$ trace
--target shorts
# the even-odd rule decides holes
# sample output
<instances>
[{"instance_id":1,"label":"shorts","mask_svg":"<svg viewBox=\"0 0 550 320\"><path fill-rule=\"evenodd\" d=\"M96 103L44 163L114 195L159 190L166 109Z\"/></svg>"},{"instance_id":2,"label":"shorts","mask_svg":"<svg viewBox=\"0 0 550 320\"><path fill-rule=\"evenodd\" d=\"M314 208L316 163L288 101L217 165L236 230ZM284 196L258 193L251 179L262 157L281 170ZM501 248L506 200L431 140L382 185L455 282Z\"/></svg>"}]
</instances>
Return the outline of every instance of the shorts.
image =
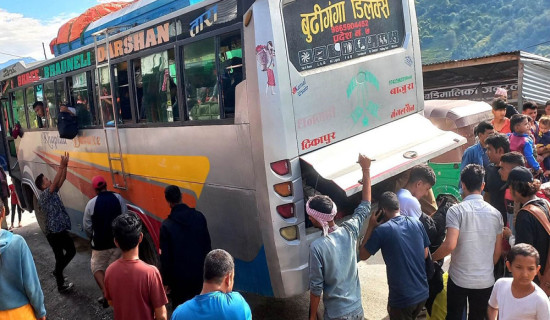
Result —
<instances>
[{"instance_id":1,"label":"shorts","mask_svg":"<svg viewBox=\"0 0 550 320\"><path fill-rule=\"evenodd\" d=\"M113 249L101 250L92 250L91 263L91 270L94 275L98 271L105 271L109 265L115 261L122 256L122 251L118 248L111 248Z\"/></svg>"}]
</instances>

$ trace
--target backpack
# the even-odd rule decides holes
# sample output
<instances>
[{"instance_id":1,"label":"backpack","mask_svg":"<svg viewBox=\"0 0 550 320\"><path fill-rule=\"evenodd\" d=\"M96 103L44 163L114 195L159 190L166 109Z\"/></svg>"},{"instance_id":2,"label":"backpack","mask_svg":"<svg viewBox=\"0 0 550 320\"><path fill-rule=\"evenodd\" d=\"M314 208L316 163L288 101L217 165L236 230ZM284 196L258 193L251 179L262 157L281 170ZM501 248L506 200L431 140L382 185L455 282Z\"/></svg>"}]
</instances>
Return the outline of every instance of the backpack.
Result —
<instances>
[{"instance_id":1,"label":"backpack","mask_svg":"<svg viewBox=\"0 0 550 320\"><path fill-rule=\"evenodd\" d=\"M529 204L521 208L527 211L535 217L541 224L544 228L550 237L550 222L545 212L537 206L533 204ZM540 283L540 288L550 297L550 246L546 261L545 269L543 275L539 270L538 276ZM546 209L550 214L550 209L547 201L544 201Z\"/></svg>"},{"instance_id":2,"label":"backpack","mask_svg":"<svg viewBox=\"0 0 550 320\"><path fill-rule=\"evenodd\" d=\"M77 136L78 132L78 125L76 116L71 115L71 113L67 112L59 112L58 117L58 130L60 138L68 139L72 139Z\"/></svg>"}]
</instances>

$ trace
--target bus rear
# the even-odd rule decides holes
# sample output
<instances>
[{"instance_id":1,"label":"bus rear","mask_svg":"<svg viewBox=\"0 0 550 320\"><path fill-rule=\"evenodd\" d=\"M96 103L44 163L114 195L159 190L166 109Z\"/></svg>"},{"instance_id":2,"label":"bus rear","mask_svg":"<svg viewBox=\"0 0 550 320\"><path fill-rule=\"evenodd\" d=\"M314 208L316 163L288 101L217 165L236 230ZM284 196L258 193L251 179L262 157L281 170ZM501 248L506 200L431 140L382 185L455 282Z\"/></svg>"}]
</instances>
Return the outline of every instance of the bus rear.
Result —
<instances>
[{"instance_id":1,"label":"bus rear","mask_svg":"<svg viewBox=\"0 0 550 320\"><path fill-rule=\"evenodd\" d=\"M376 160L371 169L373 184L379 184L417 164L464 144L466 139L456 134L439 130L422 116L424 106L421 61L414 0L312 0L276 1L261 0L255 2L244 17L244 31L247 95L260 221L274 295L284 297L300 293L308 289L308 268L309 244L321 234L309 226L305 213L305 200L317 192L330 195L338 205L340 219L351 212L358 202L362 188L360 167L356 162L360 152Z\"/></svg>"}]
</instances>

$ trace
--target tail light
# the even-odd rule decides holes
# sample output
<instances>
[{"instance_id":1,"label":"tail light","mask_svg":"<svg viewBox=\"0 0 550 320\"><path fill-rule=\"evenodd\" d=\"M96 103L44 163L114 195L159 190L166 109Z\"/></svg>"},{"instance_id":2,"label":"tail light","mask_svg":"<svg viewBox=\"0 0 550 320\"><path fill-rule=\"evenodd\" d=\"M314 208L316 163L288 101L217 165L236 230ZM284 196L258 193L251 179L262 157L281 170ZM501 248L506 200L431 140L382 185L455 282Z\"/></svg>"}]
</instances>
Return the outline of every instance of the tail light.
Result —
<instances>
[{"instance_id":1,"label":"tail light","mask_svg":"<svg viewBox=\"0 0 550 320\"><path fill-rule=\"evenodd\" d=\"M276 209L279 215L284 218L287 219L291 218L295 216L295 207L293 203L291 203L282 205L276 207Z\"/></svg>"},{"instance_id":2,"label":"tail light","mask_svg":"<svg viewBox=\"0 0 550 320\"><path fill-rule=\"evenodd\" d=\"M297 240L298 238L298 230L297 226L292 226L288 227L282 228L280 230L280 233L283 238L288 241Z\"/></svg>"},{"instance_id":3,"label":"tail light","mask_svg":"<svg viewBox=\"0 0 550 320\"><path fill-rule=\"evenodd\" d=\"M288 174L290 171L290 164L289 160L279 160L281 161L274 162L270 164L272 170L277 174L282 176Z\"/></svg>"},{"instance_id":4,"label":"tail light","mask_svg":"<svg viewBox=\"0 0 550 320\"><path fill-rule=\"evenodd\" d=\"M274 185L274 189L276 193L283 197L287 197L293 195L292 184L291 182L284 182L282 183L276 184Z\"/></svg>"}]
</instances>

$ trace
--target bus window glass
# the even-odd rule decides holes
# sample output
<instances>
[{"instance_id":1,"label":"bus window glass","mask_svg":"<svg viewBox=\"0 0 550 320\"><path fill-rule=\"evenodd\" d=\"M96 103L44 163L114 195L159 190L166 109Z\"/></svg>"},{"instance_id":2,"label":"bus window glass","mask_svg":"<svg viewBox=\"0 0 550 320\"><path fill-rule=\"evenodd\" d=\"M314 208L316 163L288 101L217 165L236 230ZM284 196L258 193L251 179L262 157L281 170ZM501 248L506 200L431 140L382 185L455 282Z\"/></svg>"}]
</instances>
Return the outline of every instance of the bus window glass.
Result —
<instances>
[{"instance_id":1,"label":"bus window glass","mask_svg":"<svg viewBox=\"0 0 550 320\"><path fill-rule=\"evenodd\" d=\"M15 91L14 96L12 100L12 108L14 120L15 124L20 123L21 127L23 128L27 128L27 125L25 115L24 105L23 90L19 90Z\"/></svg>"},{"instance_id":2,"label":"bus window glass","mask_svg":"<svg viewBox=\"0 0 550 320\"><path fill-rule=\"evenodd\" d=\"M52 81L44 83L44 90L43 97L45 98L44 102L46 110L46 115L48 119L49 127L53 127L53 128L57 127L57 109L55 97L54 83L55 82Z\"/></svg>"},{"instance_id":3,"label":"bus window glass","mask_svg":"<svg viewBox=\"0 0 550 320\"><path fill-rule=\"evenodd\" d=\"M11 132L13 127L13 121L9 115L8 110L9 105L7 100L2 100L2 113L4 121L4 127L6 130L6 134L8 137L11 136Z\"/></svg>"},{"instance_id":4,"label":"bus window glass","mask_svg":"<svg viewBox=\"0 0 550 320\"><path fill-rule=\"evenodd\" d=\"M33 108L33 105L36 100L35 95L35 91L33 87L29 87L25 90L26 92L26 104L29 120L29 124L31 129L38 128L42 128L43 126L42 119L41 117L39 118Z\"/></svg>"},{"instance_id":5,"label":"bus window glass","mask_svg":"<svg viewBox=\"0 0 550 320\"><path fill-rule=\"evenodd\" d=\"M107 66L98 69L98 76L96 85L98 85L97 92L99 92L101 97L105 97L111 94L110 80L109 75L109 71ZM114 125L113 120L113 116L112 99L109 98L105 99L100 99L99 104L100 104L101 112L105 125Z\"/></svg>"},{"instance_id":6,"label":"bus window glass","mask_svg":"<svg viewBox=\"0 0 550 320\"><path fill-rule=\"evenodd\" d=\"M139 59L139 62L134 63L136 89L136 93L139 109L140 121L153 123L172 122L179 119L179 112L177 102L177 86L175 81L175 66L174 49L153 54ZM174 78L171 75L170 69L174 70Z\"/></svg>"},{"instance_id":7,"label":"bus window glass","mask_svg":"<svg viewBox=\"0 0 550 320\"><path fill-rule=\"evenodd\" d=\"M227 35L220 37L220 46L219 51L220 57L220 68L224 114L226 118L233 118L235 111L235 91L236 87L243 79L242 56L241 36L239 32L234 34Z\"/></svg>"},{"instance_id":8,"label":"bus window glass","mask_svg":"<svg viewBox=\"0 0 550 320\"><path fill-rule=\"evenodd\" d=\"M210 38L184 46L184 69L185 67L184 77L186 80L186 95L189 117L190 120L202 120L219 119L220 115L217 74L216 67L216 57L215 38Z\"/></svg>"},{"instance_id":9,"label":"bus window glass","mask_svg":"<svg viewBox=\"0 0 550 320\"><path fill-rule=\"evenodd\" d=\"M125 123L131 122L132 118L131 105L129 92L128 75L128 62L121 62L115 66L114 71L115 86L117 91L117 95L116 98L119 116Z\"/></svg>"},{"instance_id":10,"label":"bus window glass","mask_svg":"<svg viewBox=\"0 0 550 320\"><path fill-rule=\"evenodd\" d=\"M88 101L88 85L86 75L86 71L68 78L71 103L71 105L75 107L78 125L81 128L87 127L92 125L92 119Z\"/></svg>"},{"instance_id":11,"label":"bus window glass","mask_svg":"<svg viewBox=\"0 0 550 320\"><path fill-rule=\"evenodd\" d=\"M56 100L57 104L56 107L58 108L63 104L67 104L67 100L64 82L63 78L55 82L55 88Z\"/></svg>"},{"instance_id":12,"label":"bus window glass","mask_svg":"<svg viewBox=\"0 0 550 320\"><path fill-rule=\"evenodd\" d=\"M40 128L47 127L46 118L47 113L46 110L46 106L45 106L35 115L37 116L33 117L37 119L38 127ZM35 88L36 98L36 102L40 101L44 103L44 96L43 85L36 85ZM34 104L34 101L30 101L28 95L27 98L27 104L30 104L32 109L32 104ZM32 119L33 121L32 115L29 110L29 118L31 122L31 126L32 124Z\"/></svg>"}]
</instances>

